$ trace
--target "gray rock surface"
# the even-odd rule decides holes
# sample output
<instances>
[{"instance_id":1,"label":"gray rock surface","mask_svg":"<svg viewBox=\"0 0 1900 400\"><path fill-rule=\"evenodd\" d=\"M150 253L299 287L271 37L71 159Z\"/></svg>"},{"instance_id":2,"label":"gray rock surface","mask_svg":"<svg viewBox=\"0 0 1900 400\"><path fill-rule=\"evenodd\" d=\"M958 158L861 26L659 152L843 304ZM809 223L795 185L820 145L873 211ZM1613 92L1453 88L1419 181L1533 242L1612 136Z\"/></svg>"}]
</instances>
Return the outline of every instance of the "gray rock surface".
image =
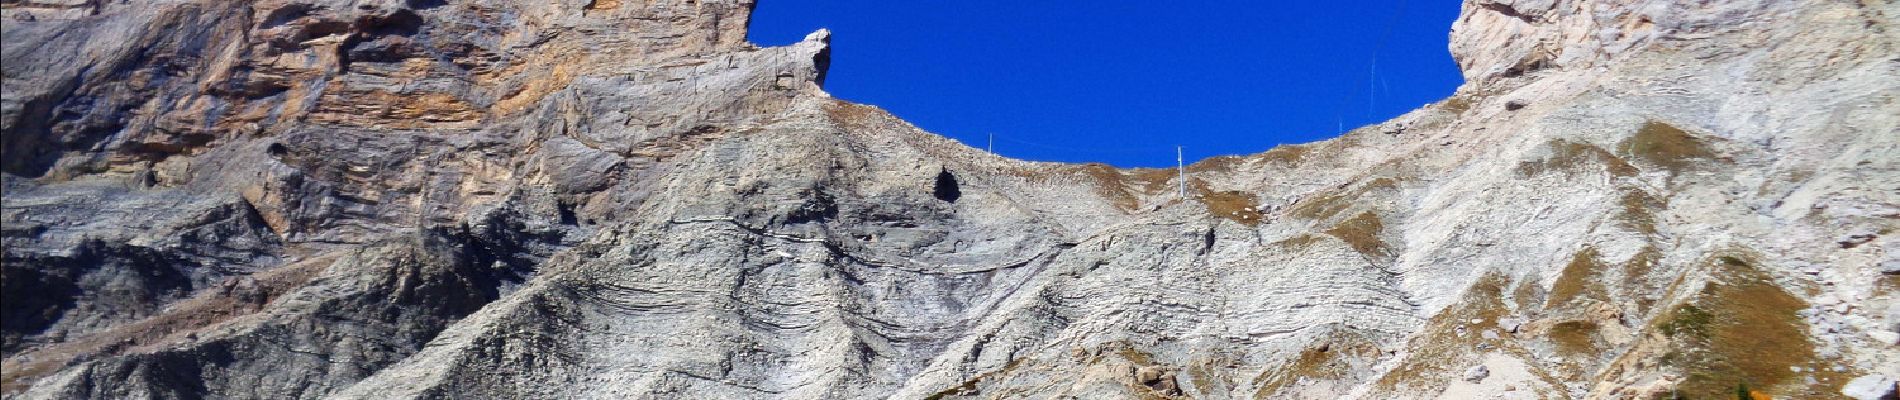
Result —
<instances>
[{"instance_id":1,"label":"gray rock surface","mask_svg":"<svg viewBox=\"0 0 1900 400\"><path fill-rule=\"evenodd\" d=\"M874 107L835 100L823 92L829 32L780 48L744 42L751 1L441 1L437 0L29 1L1 7L0 133L4 133L3 395L8 398L1625 398L1677 392L1700 398L1732 395L1735 380L1778 398L1832 398L1858 376L1900 376L1900 351L1892 341L1895 277L1885 272L1900 232L1900 62L1892 2L1467 0L1450 45L1469 82L1451 98L1336 139L1190 165L1188 198L1176 198L1173 171L1013 161L920 130ZM1471 365L1490 373L1476 382L1460 379Z\"/></svg>"},{"instance_id":2,"label":"gray rock surface","mask_svg":"<svg viewBox=\"0 0 1900 400\"><path fill-rule=\"evenodd\" d=\"M1463 378L1466 382L1475 383L1480 383L1491 374L1488 368L1482 365L1469 368L1463 373Z\"/></svg>"},{"instance_id":3,"label":"gray rock surface","mask_svg":"<svg viewBox=\"0 0 1900 400\"><path fill-rule=\"evenodd\" d=\"M1900 393L1896 393L1896 382L1893 378L1877 375L1869 375L1856 378L1843 387L1841 393L1856 400L1890 400L1896 398Z\"/></svg>"}]
</instances>

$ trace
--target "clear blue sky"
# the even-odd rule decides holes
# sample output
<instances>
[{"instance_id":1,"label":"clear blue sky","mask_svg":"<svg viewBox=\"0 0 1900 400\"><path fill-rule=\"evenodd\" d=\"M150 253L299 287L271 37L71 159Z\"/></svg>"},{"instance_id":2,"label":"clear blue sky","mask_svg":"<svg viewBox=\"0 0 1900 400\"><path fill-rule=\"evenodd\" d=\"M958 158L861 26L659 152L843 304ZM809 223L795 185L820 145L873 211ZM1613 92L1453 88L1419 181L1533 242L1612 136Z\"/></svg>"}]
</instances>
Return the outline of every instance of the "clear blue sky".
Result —
<instances>
[{"instance_id":1,"label":"clear blue sky","mask_svg":"<svg viewBox=\"0 0 1900 400\"><path fill-rule=\"evenodd\" d=\"M1381 121L1450 95L1462 79L1446 49L1449 26L1460 10L1456 0L1241 1L1165 2L1137 1L1080 2L977 0L954 1L760 0L751 24L751 41L768 46L790 44L820 27L833 30L832 62L825 87L836 97L882 107L923 128L983 148L987 133L996 133L996 152L1011 157L1044 161L1103 162L1119 166L1172 166L1174 144L1186 146L1189 162L1216 155L1257 153L1280 143L1303 143L1337 136L1341 124L1347 129ZM1377 54L1377 80L1371 79Z\"/></svg>"}]
</instances>

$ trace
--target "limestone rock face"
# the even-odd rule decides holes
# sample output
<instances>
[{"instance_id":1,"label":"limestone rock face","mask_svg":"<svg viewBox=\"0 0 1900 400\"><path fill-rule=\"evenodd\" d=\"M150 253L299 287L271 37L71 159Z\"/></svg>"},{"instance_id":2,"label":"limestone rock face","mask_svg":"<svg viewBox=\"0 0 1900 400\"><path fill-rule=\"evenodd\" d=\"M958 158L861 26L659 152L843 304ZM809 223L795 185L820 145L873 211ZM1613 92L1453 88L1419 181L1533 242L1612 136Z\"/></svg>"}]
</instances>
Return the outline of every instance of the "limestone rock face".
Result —
<instances>
[{"instance_id":1,"label":"limestone rock face","mask_svg":"<svg viewBox=\"0 0 1900 400\"><path fill-rule=\"evenodd\" d=\"M34 0L4 4L0 128L5 140L0 394L8 398L1627 398L1732 396L1738 383L1778 398L1834 398L1861 376L1900 376L1900 301L1894 300L1900 213L1900 60L1891 1L1467 1L1450 37L1468 82L1450 99L1332 140L1190 165L1187 198L1176 198L1174 171L1030 162L997 157L918 129L874 107L835 100L823 92L829 32L784 47L760 48L744 41L750 1Z\"/></svg>"}]
</instances>

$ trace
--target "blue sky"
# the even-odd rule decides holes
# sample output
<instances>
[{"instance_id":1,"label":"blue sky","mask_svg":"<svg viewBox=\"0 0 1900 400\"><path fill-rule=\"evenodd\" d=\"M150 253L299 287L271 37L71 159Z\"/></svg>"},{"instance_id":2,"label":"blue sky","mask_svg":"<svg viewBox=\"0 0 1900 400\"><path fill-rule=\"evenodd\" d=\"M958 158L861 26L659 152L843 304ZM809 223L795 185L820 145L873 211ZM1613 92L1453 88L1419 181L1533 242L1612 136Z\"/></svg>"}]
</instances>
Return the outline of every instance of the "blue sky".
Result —
<instances>
[{"instance_id":1,"label":"blue sky","mask_svg":"<svg viewBox=\"0 0 1900 400\"><path fill-rule=\"evenodd\" d=\"M1175 144L1185 146L1189 162L1210 156L1257 153L1280 143L1302 143L1329 138L1346 129L1381 121L1450 95L1462 79L1446 49L1450 25L1458 13L1458 0L1357 0L1314 2L1245 1L1159 2L1139 1L1075 2L970 0L962 1L760 0L751 24L751 41L770 46L792 43L820 27L833 30L832 63L825 87L836 97L881 107L923 128L982 148L994 132L996 152L1006 156L1041 161L1102 162L1124 167L1173 165Z\"/></svg>"}]
</instances>

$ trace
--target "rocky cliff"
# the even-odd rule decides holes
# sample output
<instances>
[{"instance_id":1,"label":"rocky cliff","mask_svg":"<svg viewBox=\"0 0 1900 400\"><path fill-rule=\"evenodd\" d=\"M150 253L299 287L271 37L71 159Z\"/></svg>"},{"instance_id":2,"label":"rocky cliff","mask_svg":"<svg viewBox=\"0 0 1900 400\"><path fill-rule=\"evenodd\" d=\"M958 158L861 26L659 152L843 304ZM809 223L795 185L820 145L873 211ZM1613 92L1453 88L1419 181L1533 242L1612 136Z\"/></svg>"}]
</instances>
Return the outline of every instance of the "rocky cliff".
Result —
<instances>
[{"instance_id":1,"label":"rocky cliff","mask_svg":"<svg viewBox=\"0 0 1900 400\"><path fill-rule=\"evenodd\" d=\"M581 0L480 2L431 0L8 0L2 3L4 160L3 393L8 398L1554 398L1724 398L1745 387L1778 398L1891 397L1900 361L1900 75L1896 3L1879 1L1467 0L1450 40L1467 82L1452 98L1336 139L1195 163L1183 183L1170 171L1031 162L1001 158L915 128L874 107L832 99L821 90L830 50L823 30L790 47L760 48L744 41L750 0Z\"/></svg>"}]
</instances>

